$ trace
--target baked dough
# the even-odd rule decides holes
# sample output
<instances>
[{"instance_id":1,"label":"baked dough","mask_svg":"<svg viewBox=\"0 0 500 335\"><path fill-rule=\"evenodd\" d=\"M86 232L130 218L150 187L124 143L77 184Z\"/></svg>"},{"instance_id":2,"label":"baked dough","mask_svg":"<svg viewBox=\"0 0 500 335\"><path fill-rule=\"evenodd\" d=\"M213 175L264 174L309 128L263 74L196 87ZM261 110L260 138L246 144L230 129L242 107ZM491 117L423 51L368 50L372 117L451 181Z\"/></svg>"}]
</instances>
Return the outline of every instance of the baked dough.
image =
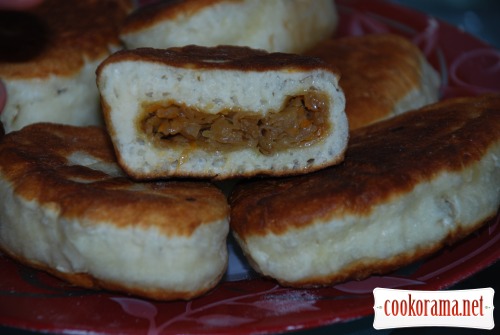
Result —
<instances>
[{"instance_id":1,"label":"baked dough","mask_svg":"<svg viewBox=\"0 0 500 335\"><path fill-rule=\"evenodd\" d=\"M228 219L229 210L226 198L215 186L205 182L181 181L139 183L131 181L117 165L110 140L102 128L38 123L8 134L0 141L0 250L25 264L47 271L76 285L91 288L103 288L159 300L190 299L206 292L216 285L224 273L227 265L226 238L229 230Z\"/></svg>"},{"instance_id":2,"label":"baked dough","mask_svg":"<svg viewBox=\"0 0 500 335\"><path fill-rule=\"evenodd\" d=\"M192 44L203 46L232 45L244 46L276 52L300 53L333 34L339 20L334 0L328 0L193 0L175 1L169 0L141 8L128 17L121 30L121 38L129 49L144 47L162 48L179 47Z\"/></svg>"},{"instance_id":3,"label":"baked dough","mask_svg":"<svg viewBox=\"0 0 500 335\"><path fill-rule=\"evenodd\" d=\"M0 56L0 77L5 85L8 97L5 108L0 114L0 120L4 125L6 133L20 129L26 125L38 122L53 122L76 125L103 125L99 97L95 82L95 70L99 63L111 53L122 48L118 33L118 28L124 18L133 9L131 0L81 0L77 1L57 0L46 0L43 4L28 12L0 12L0 39L2 44Z\"/></svg>"},{"instance_id":4,"label":"baked dough","mask_svg":"<svg viewBox=\"0 0 500 335\"><path fill-rule=\"evenodd\" d=\"M274 278L282 284L297 287L329 285L351 279L361 279L373 274L384 273L424 257L472 232L497 213L500 203L500 95L489 95L479 97L461 98L440 102L352 132L344 163L312 174L290 178L252 181L239 185L230 198L231 212L231 226L235 236L253 267L264 275Z\"/></svg>"},{"instance_id":5,"label":"baked dough","mask_svg":"<svg viewBox=\"0 0 500 335\"><path fill-rule=\"evenodd\" d=\"M162 49L142 48L117 52L100 65L97 71L97 83L100 93L106 125L112 139L120 164L131 177L142 179L182 176L222 179L260 174L275 175L288 175L309 172L341 162L348 139L348 126L344 108L345 104L344 95L337 83L338 75L335 69L318 59L291 54L270 53L245 47L229 46L209 47L188 46L181 48Z\"/></svg>"},{"instance_id":6,"label":"baked dough","mask_svg":"<svg viewBox=\"0 0 500 335\"><path fill-rule=\"evenodd\" d=\"M440 77L436 70L432 67L418 48L407 39L401 36L393 34L371 34L373 35L354 36L324 40L305 54L317 57L336 66L342 74L340 84L344 91L346 98L346 112L349 122L350 129L355 129L438 101L440 96Z\"/></svg>"}]
</instances>

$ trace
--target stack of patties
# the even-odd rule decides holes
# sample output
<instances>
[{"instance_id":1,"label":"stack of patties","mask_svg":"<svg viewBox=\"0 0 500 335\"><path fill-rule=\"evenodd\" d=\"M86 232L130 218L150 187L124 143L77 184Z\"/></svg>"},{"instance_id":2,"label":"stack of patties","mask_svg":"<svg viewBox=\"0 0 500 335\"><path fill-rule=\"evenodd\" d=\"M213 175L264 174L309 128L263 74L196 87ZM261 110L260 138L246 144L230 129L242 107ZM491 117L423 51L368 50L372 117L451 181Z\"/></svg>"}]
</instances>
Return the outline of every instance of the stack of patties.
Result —
<instances>
[{"instance_id":1,"label":"stack of patties","mask_svg":"<svg viewBox=\"0 0 500 335\"><path fill-rule=\"evenodd\" d=\"M160 300L188 299L201 295L216 285L224 273L228 261L226 243L229 210L225 195L210 183L193 181L164 181L141 183L130 180L117 165L110 139L102 128L38 123L5 135L0 142L0 250L25 264L47 271L76 285L91 288L104 288Z\"/></svg>"},{"instance_id":2,"label":"stack of patties","mask_svg":"<svg viewBox=\"0 0 500 335\"><path fill-rule=\"evenodd\" d=\"M237 240L254 268L264 275L274 278L282 284L299 287L330 285L340 281L363 278L375 273L383 273L417 260L469 234L497 213L500 203L500 95L489 95L481 97L461 98L440 102L352 132L344 163L312 174L290 178L259 180L245 183L237 187L230 199L231 211L231 227Z\"/></svg>"},{"instance_id":3,"label":"stack of patties","mask_svg":"<svg viewBox=\"0 0 500 335\"><path fill-rule=\"evenodd\" d=\"M203 46L231 45L244 46L274 52L300 53L333 34L338 22L338 17L334 0L328 0L214 0L166 0L139 9L129 16L121 30L121 38L129 49L141 47L165 48L186 46L192 44Z\"/></svg>"},{"instance_id":4,"label":"stack of patties","mask_svg":"<svg viewBox=\"0 0 500 335\"><path fill-rule=\"evenodd\" d=\"M272 53L240 46L203 47L194 45L164 50L147 48L118 52L108 56L118 44L116 27L131 8L126 1L83 1L76 3L48 0L45 4L27 15L37 23L27 30L38 30L43 37L33 50L22 50L23 63L14 54L0 66L2 78L6 84L9 101L1 117L7 132L0 141L0 250L23 263L47 271L76 285L92 288L103 288L161 300L190 299L205 293L218 283L227 266L226 238L229 230L229 209L226 198L220 190L205 180L164 179L168 177L186 177L222 179L262 174L287 175L310 172L341 162L349 138L344 95L338 84L339 74L334 67L315 58L282 53ZM288 19L320 37L329 35L337 22L332 1L294 1L239 2L242 8L287 8ZM271 35L265 35L270 48L310 47L295 31L282 38L280 28L273 27ZM99 123L100 115L93 103L95 82L89 82L98 63L97 80L107 130L83 125ZM233 2L220 1L227 12ZM311 11L304 12L306 2Z\"/></svg>"},{"instance_id":5,"label":"stack of patties","mask_svg":"<svg viewBox=\"0 0 500 335\"><path fill-rule=\"evenodd\" d=\"M47 0L43 4L29 12L0 12L0 38L2 45L0 55L0 78L6 86L7 102L4 110L0 115L0 120L4 125L6 132L20 129L25 125L43 121L79 125L102 125L102 120L98 94L95 83L95 69L104 58L121 47L118 32L122 22L132 9L131 0L104 0L100 1L88 0L73 1L61 0Z\"/></svg>"},{"instance_id":6,"label":"stack of patties","mask_svg":"<svg viewBox=\"0 0 500 335\"><path fill-rule=\"evenodd\" d=\"M226 269L227 261L226 239L229 228L229 209L226 198L219 189L203 180L164 180L165 177L188 177L221 179L262 174L279 175L298 174L317 170L342 161L349 136L343 92L338 85L338 74L334 68L315 58L230 46L212 48L191 46L162 50L148 48L118 52L107 58L96 71L108 134L101 128L38 123L6 134L0 142L0 249L23 263L48 271L82 287L100 287L161 300L188 299L201 295L216 285ZM156 179L148 182L133 181L137 179Z\"/></svg>"},{"instance_id":7,"label":"stack of patties","mask_svg":"<svg viewBox=\"0 0 500 335\"><path fill-rule=\"evenodd\" d=\"M106 59L97 69L97 82L101 97L105 121L121 165L130 176L139 179L150 179L176 176L221 179L260 175L289 175L310 172L338 163L342 160L348 139L348 122L344 111L345 103L344 95L338 84L339 74L332 66L316 58L282 53L271 53L246 47L230 46L209 47L188 46L181 48L160 49L144 48L120 51Z\"/></svg>"},{"instance_id":8,"label":"stack of patties","mask_svg":"<svg viewBox=\"0 0 500 335\"><path fill-rule=\"evenodd\" d=\"M208 181L263 176L276 177L243 182L231 195L231 224L235 236L255 270L284 284L298 287L325 285L352 278L360 278L406 264L468 233L494 214L499 206L499 96L442 102L365 128L352 130L438 100L439 78L417 48L403 38L388 34L330 40L338 20L333 0L166 1L140 10L127 17L119 35L130 49L109 54L118 47L118 27L132 7L127 0L86 1L74 2L50 0L30 14L42 38L20 63L9 59L0 64L0 75L6 84L9 100L1 117L7 132L0 142L0 249L23 263L46 270L79 286L105 288L163 300L195 298L216 286L227 266L226 238L229 228L229 207L223 193ZM99 93L106 129L42 123L21 128L38 120L83 125L100 123Z\"/></svg>"}]
</instances>

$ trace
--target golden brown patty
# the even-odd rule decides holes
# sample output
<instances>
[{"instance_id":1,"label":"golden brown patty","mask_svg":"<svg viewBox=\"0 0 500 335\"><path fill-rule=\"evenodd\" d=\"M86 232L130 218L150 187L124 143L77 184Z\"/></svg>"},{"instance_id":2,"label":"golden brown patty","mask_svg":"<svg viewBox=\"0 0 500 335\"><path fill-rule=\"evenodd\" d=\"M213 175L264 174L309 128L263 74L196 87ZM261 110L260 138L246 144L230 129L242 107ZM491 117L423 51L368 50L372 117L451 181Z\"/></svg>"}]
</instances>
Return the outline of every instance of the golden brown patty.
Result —
<instances>
[{"instance_id":1,"label":"golden brown patty","mask_svg":"<svg viewBox=\"0 0 500 335\"><path fill-rule=\"evenodd\" d=\"M88 0L75 1L57 0L46 0L42 5L28 12L5 12L1 13L0 35L4 44L0 58L0 76L4 79L21 79L44 78L50 75L59 75L68 76L73 74L81 68L85 62L100 59L109 54L110 46L119 47L118 30L122 21L132 8L130 0L104 0L100 1Z\"/></svg>"},{"instance_id":2,"label":"golden brown patty","mask_svg":"<svg viewBox=\"0 0 500 335\"><path fill-rule=\"evenodd\" d=\"M108 55L122 47L118 35L118 29L126 15L132 10L132 0L104 0L100 1L88 0L75 1L57 0L47 0L43 4L28 12L0 12L0 39L2 43L2 50L0 54L0 76L6 87L8 99L4 110L0 115L0 119L4 124L6 132L19 129L28 124L45 121L77 125L96 125L101 123L98 95L95 83L95 68Z\"/></svg>"},{"instance_id":3,"label":"golden brown patty","mask_svg":"<svg viewBox=\"0 0 500 335\"><path fill-rule=\"evenodd\" d=\"M340 82L346 96L346 111L349 121L350 129L355 129L437 101L439 97L439 87L440 81L436 72L427 61L419 49L404 37L390 34L376 34L372 35L356 36L324 40L305 54L320 58L338 67L342 76Z\"/></svg>"},{"instance_id":4,"label":"golden brown patty","mask_svg":"<svg viewBox=\"0 0 500 335\"><path fill-rule=\"evenodd\" d=\"M35 124L5 135L0 143L0 249L22 262L48 271L83 287L103 287L157 299L188 299L206 292L216 284L224 272L227 264L226 237L228 230L228 206L224 195L213 185L203 182L174 181L164 182L136 183L127 178L117 165L109 138L102 129L95 127L82 128L51 124Z\"/></svg>"},{"instance_id":5,"label":"golden brown patty","mask_svg":"<svg viewBox=\"0 0 500 335\"><path fill-rule=\"evenodd\" d=\"M338 22L338 16L334 0L280 0L266 1L244 0L171 0L158 2L138 9L127 18L121 30L121 38L129 49L144 47L161 48L180 47L191 44L203 46L231 45L246 46L271 52L281 52L300 53L333 34Z\"/></svg>"},{"instance_id":6,"label":"golden brown patty","mask_svg":"<svg viewBox=\"0 0 500 335\"><path fill-rule=\"evenodd\" d=\"M364 277L374 273L380 273L411 262L468 234L497 212L500 198L500 94L474 98L463 98L441 102L352 132L345 160L342 164L312 174L286 179L272 179L250 182L240 185L231 196L231 227L251 262L257 270L285 284L294 286L327 285L343 280Z\"/></svg>"}]
</instances>

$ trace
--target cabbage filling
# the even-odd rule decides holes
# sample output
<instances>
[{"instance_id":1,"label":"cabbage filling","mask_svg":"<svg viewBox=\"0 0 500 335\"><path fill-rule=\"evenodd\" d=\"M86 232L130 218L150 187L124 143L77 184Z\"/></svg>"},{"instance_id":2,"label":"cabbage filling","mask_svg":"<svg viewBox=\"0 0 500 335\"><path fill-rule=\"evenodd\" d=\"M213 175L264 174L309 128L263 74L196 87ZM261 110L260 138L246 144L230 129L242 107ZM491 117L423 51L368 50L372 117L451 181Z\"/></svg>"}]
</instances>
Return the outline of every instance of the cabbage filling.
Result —
<instances>
[{"instance_id":1,"label":"cabbage filling","mask_svg":"<svg viewBox=\"0 0 500 335\"><path fill-rule=\"evenodd\" d=\"M324 95L316 92L307 92L306 94L289 97L280 111L268 113L265 117L250 112L229 110L215 114L205 113L194 108L173 103L151 103L143 106L144 110L141 126L143 131L148 138L153 138L156 143L169 146L187 144L210 148L217 150L234 149L245 147L255 148L265 155L269 155L282 150L310 145L322 139L329 129L328 120L328 101Z\"/></svg>"}]
</instances>

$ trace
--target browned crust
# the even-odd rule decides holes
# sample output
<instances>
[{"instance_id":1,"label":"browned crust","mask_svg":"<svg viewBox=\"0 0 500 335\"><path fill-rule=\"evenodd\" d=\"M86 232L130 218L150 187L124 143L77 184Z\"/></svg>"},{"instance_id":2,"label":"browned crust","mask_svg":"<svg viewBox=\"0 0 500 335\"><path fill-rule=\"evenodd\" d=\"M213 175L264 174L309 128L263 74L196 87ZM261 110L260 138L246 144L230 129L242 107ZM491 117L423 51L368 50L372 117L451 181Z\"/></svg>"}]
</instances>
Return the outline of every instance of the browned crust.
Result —
<instances>
[{"instance_id":1,"label":"browned crust","mask_svg":"<svg viewBox=\"0 0 500 335\"><path fill-rule=\"evenodd\" d=\"M412 90L419 88L422 77L421 65L423 60L420 50L408 40L400 36L389 34L355 36L326 40L307 52L306 55L317 57L329 63L336 65L342 74L340 84L344 91L347 103L346 108L350 129L355 129L391 116L396 104Z\"/></svg>"},{"instance_id":2,"label":"browned crust","mask_svg":"<svg viewBox=\"0 0 500 335\"><path fill-rule=\"evenodd\" d=\"M455 99L441 102L352 132L344 163L311 174L287 179L270 179L250 182L240 185L231 196L231 227L243 238L254 235L283 234L292 228L305 227L314 222L325 221L348 214L368 215L374 207L411 190L419 183L429 181L438 173L448 171L459 171L479 161L488 150L500 140L500 94L493 94L480 97Z\"/></svg>"},{"instance_id":3,"label":"browned crust","mask_svg":"<svg viewBox=\"0 0 500 335\"><path fill-rule=\"evenodd\" d=\"M153 26L165 20L175 19L177 17L189 17L202 10L209 7L224 3L240 3L245 2L242 0L166 0L168 1L163 1L139 8L127 17L121 31L122 34L127 34Z\"/></svg>"},{"instance_id":4,"label":"browned crust","mask_svg":"<svg viewBox=\"0 0 500 335\"><path fill-rule=\"evenodd\" d=\"M16 195L36 202L41 206L52 206L60 211L60 215L68 219L83 219L89 225L104 222L120 227L134 226L142 229L154 227L168 236L189 236L201 225L226 219L229 211L225 197L219 189L207 182L184 181L175 180L144 183L137 183L125 177L115 176L81 165L72 165L66 160L72 153L81 152L96 157L101 161L116 165L111 141L103 129L95 127L79 127L51 124L34 124L19 131L6 134L0 143L0 175L13 185Z\"/></svg>"},{"instance_id":5,"label":"browned crust","mask_svg":"<svg viewBox=\"0 0 500 335\"><path fill-rule=\"evenodd\" d=\"M109 45L120 46L118 30L126 16L132 9L132 0L81 0L77 1L57 0L47 0L40 6L29 12L0 12L0 38L2 42L2 54L0 58L0 76L5 79L17 79L44 78L52 74L56 75L67 76L72 74L81 68L85 62L99 59L105 57L109 52Z\"/></svg>"},{"instance_id":6,"label":"browned crust","mask_svg":"<svg viewBox=\"0 0 500 335\"><path fill-rule=\"evenodd\" d=\"M214 47L207 47L191 45L166 49L142 48L131 50L122 50L108 57L105 61L101 63L97 70L98 77L103 68L109 64L126 61L139 61L156 63L185 68L194 69L198 69L256 71L280 70L284 69L300 71L320 69L330 71L338 75L339 73L334 66L314 57L283 53L269 53L262 50L258 50L247 47L226 45Z\"/></svg>"}]
</instances>

